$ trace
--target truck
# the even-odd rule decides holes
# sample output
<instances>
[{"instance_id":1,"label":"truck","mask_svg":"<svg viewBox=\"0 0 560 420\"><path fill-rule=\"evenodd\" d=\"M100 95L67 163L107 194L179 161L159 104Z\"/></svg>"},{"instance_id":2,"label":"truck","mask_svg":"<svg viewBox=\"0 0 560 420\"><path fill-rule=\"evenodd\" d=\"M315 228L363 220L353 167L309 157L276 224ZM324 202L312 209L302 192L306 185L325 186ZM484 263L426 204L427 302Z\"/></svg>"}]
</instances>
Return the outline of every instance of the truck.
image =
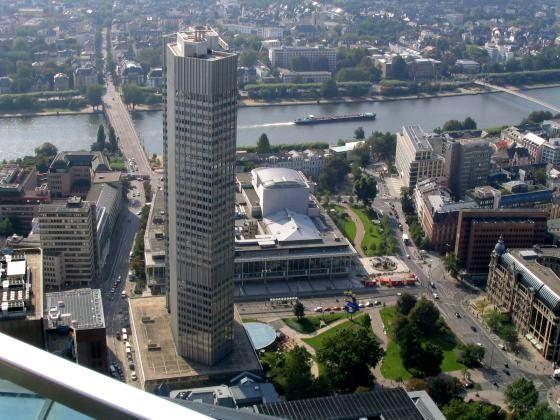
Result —
<instances>
[{"instance_id":1,"label":"truck","mask_svg":"<svg viewBox=\"0 0 560 420\"><path fill-rule=\"evenodd\" d=\"M560 379L560 368L558 368L554 370L552 376L553 379Z\"/></svg>"},{"instance_id":2,"label":"truck","mask_svg":"<svg viewBox=\"0 0 560 420\"><path fill-rule=\"evenodd\" d=\"M408 246L410 242L409 239L408 235L405 233L403 233L402 236L402 240L404 244L404 245Z\"/></svg>"}]
</instances>

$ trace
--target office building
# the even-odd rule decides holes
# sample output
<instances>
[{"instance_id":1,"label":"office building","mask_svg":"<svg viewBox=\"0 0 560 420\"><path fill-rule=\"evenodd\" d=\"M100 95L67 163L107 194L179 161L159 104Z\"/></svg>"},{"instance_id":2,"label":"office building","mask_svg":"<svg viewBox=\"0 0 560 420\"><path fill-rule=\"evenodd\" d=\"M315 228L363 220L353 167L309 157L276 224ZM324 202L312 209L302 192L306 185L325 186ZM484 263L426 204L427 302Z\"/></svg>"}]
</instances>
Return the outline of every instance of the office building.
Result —
<instances>
[{"instance_id":1,"label":"office building","mask_svg":"<svg viewBox=\"0 0 560 420\"><path fill-rule=\"evenodd\" d=\"M332 78L331 72L329 71L313 70L315 71L296 71L284 68L278 68L279 77L283 83L319 83L323 82Z\"/></svg>"},{"instance_id":2,"label":"office building","mask_svg":"<svg viewBox=\"0 0 560 420\"><path fill-rule=\"evenodd\" d=\"M491 254L487 287L487 295L490 301L498 311L506 313L510 316L518 331L545 358L557 363L560 359L560 251L556 248L527 247L523 248L506 248L507 241L500 240Z\"/></svg>"},{"instance_id":3,"label":"office building","mask_svg":"<svg viewBox=\"0 0 560 420\"><path fill-rule=\"evenodd\" d=\"M407 67L410 78L414 80L431 79L439 77L441 73L441 61L436 60L432 58L414 58L407 63Z\"/></svg>"},{"instance_id":4,"label":"office building","mask_svg":"<svg viewBox=\"0 0 560 420\"><path fill-rule=\"evenodd\" d=\"M107 173L100 173L96 174L93 180L93 184L87 196L86 201L95 203L96 207L97 231L97 235L99 246L99 263L101 268L103 268L107 260L111 247L111 240L122 208L123 200L121 176L121 172L114 171Z\"/></svg>"},{"instance_id":5,"label":"office building","mask_svg":"<svg viewBox=\"0 0 560 420\"><path fill-rule=\"evenodd\" d=\"M480 65L477 61L465 59L460 59L455 61L455 66L460 72L465 73L474 74L479 72L480 70Z\"/></svg>"},{"instance_id":6,"label":"office building","mask_svg":"<svg viewBox=\"0 0 560 420\"><path fill-rule=\"evenodd\" d=\"M439 136L426 133L418 126L404 126L401 133L397 133L396 159L395 160L396 168L406 187L413 188L417 182L423 179L439 177L443 175L444 167L444 158L435 152L430 140Z\"/></svg>"},{"instance_id":7,"label":"office building","mask_svg":"<svg viewBox=\"0 0 560 420\"><path fill-rule=\"evenodd\" d=\"M274 47L269 49L269 58L273 68L281 68L292 69L292 64L293 60L298 58L303 57L309 62L310 68L309 70L320 70L332 72L336 70L336 49L332 48L318 47L293 47L283 46L281 47Z\"/></svg>"},{"instance_id":8,"label":"office building","mask_svg":"<svg viewBox=\"0 0 560 420\"><path fill-rule=\"evenodd\" d=\"M448 141L446 145L445 166L445 175L448 179L448 185L455 199L463 199L466 191L475 187L487 185L491 167L491 159L493 151L488 140L480 139L459 139Z\"/></svg>"},{"instance_id":9,"label":"office building","mask_svg":"<svg viewBox=\"0 0 560 420\"><path fill-rule=\"evenodd\" d=\"M531 158L531 163L537 164L542 162L542 157L544 146L547 142L545 139L533 133L529 132L530 133L525 134L519 143L527 149Z\"/></svg>"},{"instance_id":10,"label":"office building","mask_svg":"<svg viewBox=\"0 0 560 420\"><path fill-rule=\"evenodd\" d=\"M490 259L490 253L500 236L514 247L530 247L536 244L544 243L547 227L548 212L544 210L518 209L466 209L460 211L455 244L455 254L460 261L461 265L469 276L482 278L486 276Z\"/></svg>"},{"instance_id":11,"label":"office building","mask_svg":"<svg viewBox=\"0 0 560 420\"><path fill-rule=\"evenodd\" d=\"M556 166L560 165L560 138L552 138L543 145L542 156L542 163L548 163L552 164Z\"/></svg>"},{"instance_id":12,"label":"office building","mask_svg":"<svg viewBox=\"0 0 560 420\"><path fill-rule=\"evenodd\" d=\"M165 246L165 226L166 220L164 191L157 189L153 197L144 237L144 254L146 282L153 294L166 293L167 289L167 268Z\"/></svg>"},{"instance_id":13,"label":"office building","mask_svg":"<svg viewBox=\"0 0 560 420\"><path fill-rule=\"evenodd\" d=\"M414 202L420 224L427 239L429 239L430 243L436 250L449 251L453 249L457 230L457 226L460 210L468 208L476 207L476 203L472 200L457 202L453 200L450 192L443 179L427 179L418 182L414 190Z\"/></svg>"},{"instance_id":14,"label":"office building","mask_svg":"<svg viewBox=\"0 0 560 420\"><path fill-rule=\"evenodd\" d=\"M74 152L59 152L50 165L48 172L48 185L53 197L68 197L71 195L78 195L85 199L92 184L93 179L96 173L106 172L110 172L111 168L107 158L103 153L99 152L76 151Z\"/></svg>"},{"instance_id":15,"label":"office building","mask_svg":"<svg viewBox=\"0 0 560 420\"><path fill-rule=\"evenodd\" d=\"M40 237L40 244L43 251L43 276L45 288L52 289L71 287L75 288L86 287L96 283L99 278L99 252L98 245L96 207L95 203L87 202L78 197L70 197L65 204L54 203L40 205L38 212L38 229Z\"/></svg>"},{"instance_id":16,"label":"office building","mask_svg":"<svg viewBox=\"0 0 560 420\"><path fill-rule=\"evenodd\" d=\"M536 208L551 208L553 200L553 190L546 187L540 187L531 186L531 191L526 183L519 181L510 181L510 182L502 184L502 188L498 189L490 186L477 187L467 192L466 196L475 201L482 208L501 208L505 209Z\"/></svg>"},{"instance_id":17,"label":"office building","mask_svg":"<svg viewBox=\"0 0 560 420\"><path fill-rule=\"evenodd\" d=\"M166 184L167 248L169 284L169 305L173 335L178 353L191 361L212 366L232 352L233 340L234 209L235 189L235 157L237 118L237 56L228 51L228 46L212 28L204 26L198 26L169 38L164 50L166 71L165 76L163 129L164 133L164 163Z\"/></svg>"},{"instance_id":18,"label":"office building","mask_svg":"<svg viewBox=\"0 0 560 420\"><path fill-rule=\"evenodd\" d=\"M46 184L37 185L37 174L35 170L21 167L11 164L7 164L0 167L0 221L9 218L13 226L23 233L30 231L32 227L32 219L37 216L39 205L52 202L49 190Z\"/></svg>"},{"instance_id":19,"label":"office building","mask_svg":"<svg viewBox=\"0 0 560 420\"><path fill-rule=\"evenodd\" d=\"M104 373L108 370L105 322L100 289L83 289L45 293L45 312L44 316L47 341L47 350L74 361L79 364Z\"/></svg>"},{"instance_id":20,"label":"office building","mask_svg":"<svg viewBox=\"0 0 560 420\"><path fill-rule=\"evenodd\" d=\"M310 193L310 185L301 174L293 170L281 168L258 168L249 173L237 173L238 191L236 198L235 249L235 284L247 295L254 284L260 283L310 281L329 281L350 276L353 259L358 255L355 250L339 231L327 215L321 213L320 208Z\"/></svg>"},{"instance_id":21,"label":"office building","mask_svg":"<svg viewBox=\"0 0 560 420\"><path fill-rule=\"evenodd\" d=\"M42 316L43 300L43 287L41 267L41 249L18 250L11 254L0 255L0 332L8 335L40 348L44 348L44 340Z\"/></svg>"}]
</instances>

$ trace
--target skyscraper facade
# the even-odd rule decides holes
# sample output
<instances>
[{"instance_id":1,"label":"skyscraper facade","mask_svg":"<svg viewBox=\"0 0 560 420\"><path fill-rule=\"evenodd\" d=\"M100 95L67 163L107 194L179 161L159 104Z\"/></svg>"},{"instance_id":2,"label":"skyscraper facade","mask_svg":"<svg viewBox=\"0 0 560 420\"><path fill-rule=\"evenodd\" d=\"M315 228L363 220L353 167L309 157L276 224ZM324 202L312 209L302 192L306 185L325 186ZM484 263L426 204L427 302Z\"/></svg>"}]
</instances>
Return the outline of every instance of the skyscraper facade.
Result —
<instances>
[{"instance_id":1,"label":"skyscraper facade","mask_svg":"<svg viewBox=\"0 0 560 420\"><path fill-rule=\"evenodd\" d=\"M233 337L234 212L235 158L237 111L237 56L229 52L227 44L210 27L198 26L165 39L165 80L163 129L166 185L167 245L169 285L168 305L171 313L172 331L179 354L191 361L213 366L231 352Z\"/></svg>"}]
</instances>

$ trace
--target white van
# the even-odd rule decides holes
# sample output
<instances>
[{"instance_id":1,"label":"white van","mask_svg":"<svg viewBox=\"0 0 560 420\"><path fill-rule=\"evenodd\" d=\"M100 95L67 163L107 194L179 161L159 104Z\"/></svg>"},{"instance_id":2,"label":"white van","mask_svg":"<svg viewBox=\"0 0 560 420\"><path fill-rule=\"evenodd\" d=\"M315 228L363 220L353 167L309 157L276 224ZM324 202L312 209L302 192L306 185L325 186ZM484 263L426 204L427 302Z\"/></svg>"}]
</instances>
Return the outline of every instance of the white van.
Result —
<instances>
[{"instance_id":1,"label":"white van","mask_svg":"<svg viewBox=\"0 0 560 420\"><path fill-rule=\"evenodd\" d=\"M122 339L123 341L127 341L128 339L128 337L126 333L122 334Z\"/></svg>"}]
</instances>

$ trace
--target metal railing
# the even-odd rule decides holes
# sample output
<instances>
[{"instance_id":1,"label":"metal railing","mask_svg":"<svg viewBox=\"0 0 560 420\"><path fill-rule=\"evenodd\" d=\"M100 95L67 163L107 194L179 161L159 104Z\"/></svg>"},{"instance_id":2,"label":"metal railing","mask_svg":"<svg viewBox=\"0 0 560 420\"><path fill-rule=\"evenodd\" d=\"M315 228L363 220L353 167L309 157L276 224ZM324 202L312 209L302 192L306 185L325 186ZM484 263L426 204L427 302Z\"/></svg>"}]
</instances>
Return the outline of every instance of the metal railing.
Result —
<instances>
[{"instance_id":1,"label":"metal railing","mask_svg":"<svg viewBox=\"0 0 560 420\"><path fill-rule=\"evenodd\" d=\"M27 344L4 334L0 334L0 378L6 379L33 392L62 404L84 414L95 418L118 419L212 419L196 411L125 384L109 377Z\"/></svg>"}]
</instances>

